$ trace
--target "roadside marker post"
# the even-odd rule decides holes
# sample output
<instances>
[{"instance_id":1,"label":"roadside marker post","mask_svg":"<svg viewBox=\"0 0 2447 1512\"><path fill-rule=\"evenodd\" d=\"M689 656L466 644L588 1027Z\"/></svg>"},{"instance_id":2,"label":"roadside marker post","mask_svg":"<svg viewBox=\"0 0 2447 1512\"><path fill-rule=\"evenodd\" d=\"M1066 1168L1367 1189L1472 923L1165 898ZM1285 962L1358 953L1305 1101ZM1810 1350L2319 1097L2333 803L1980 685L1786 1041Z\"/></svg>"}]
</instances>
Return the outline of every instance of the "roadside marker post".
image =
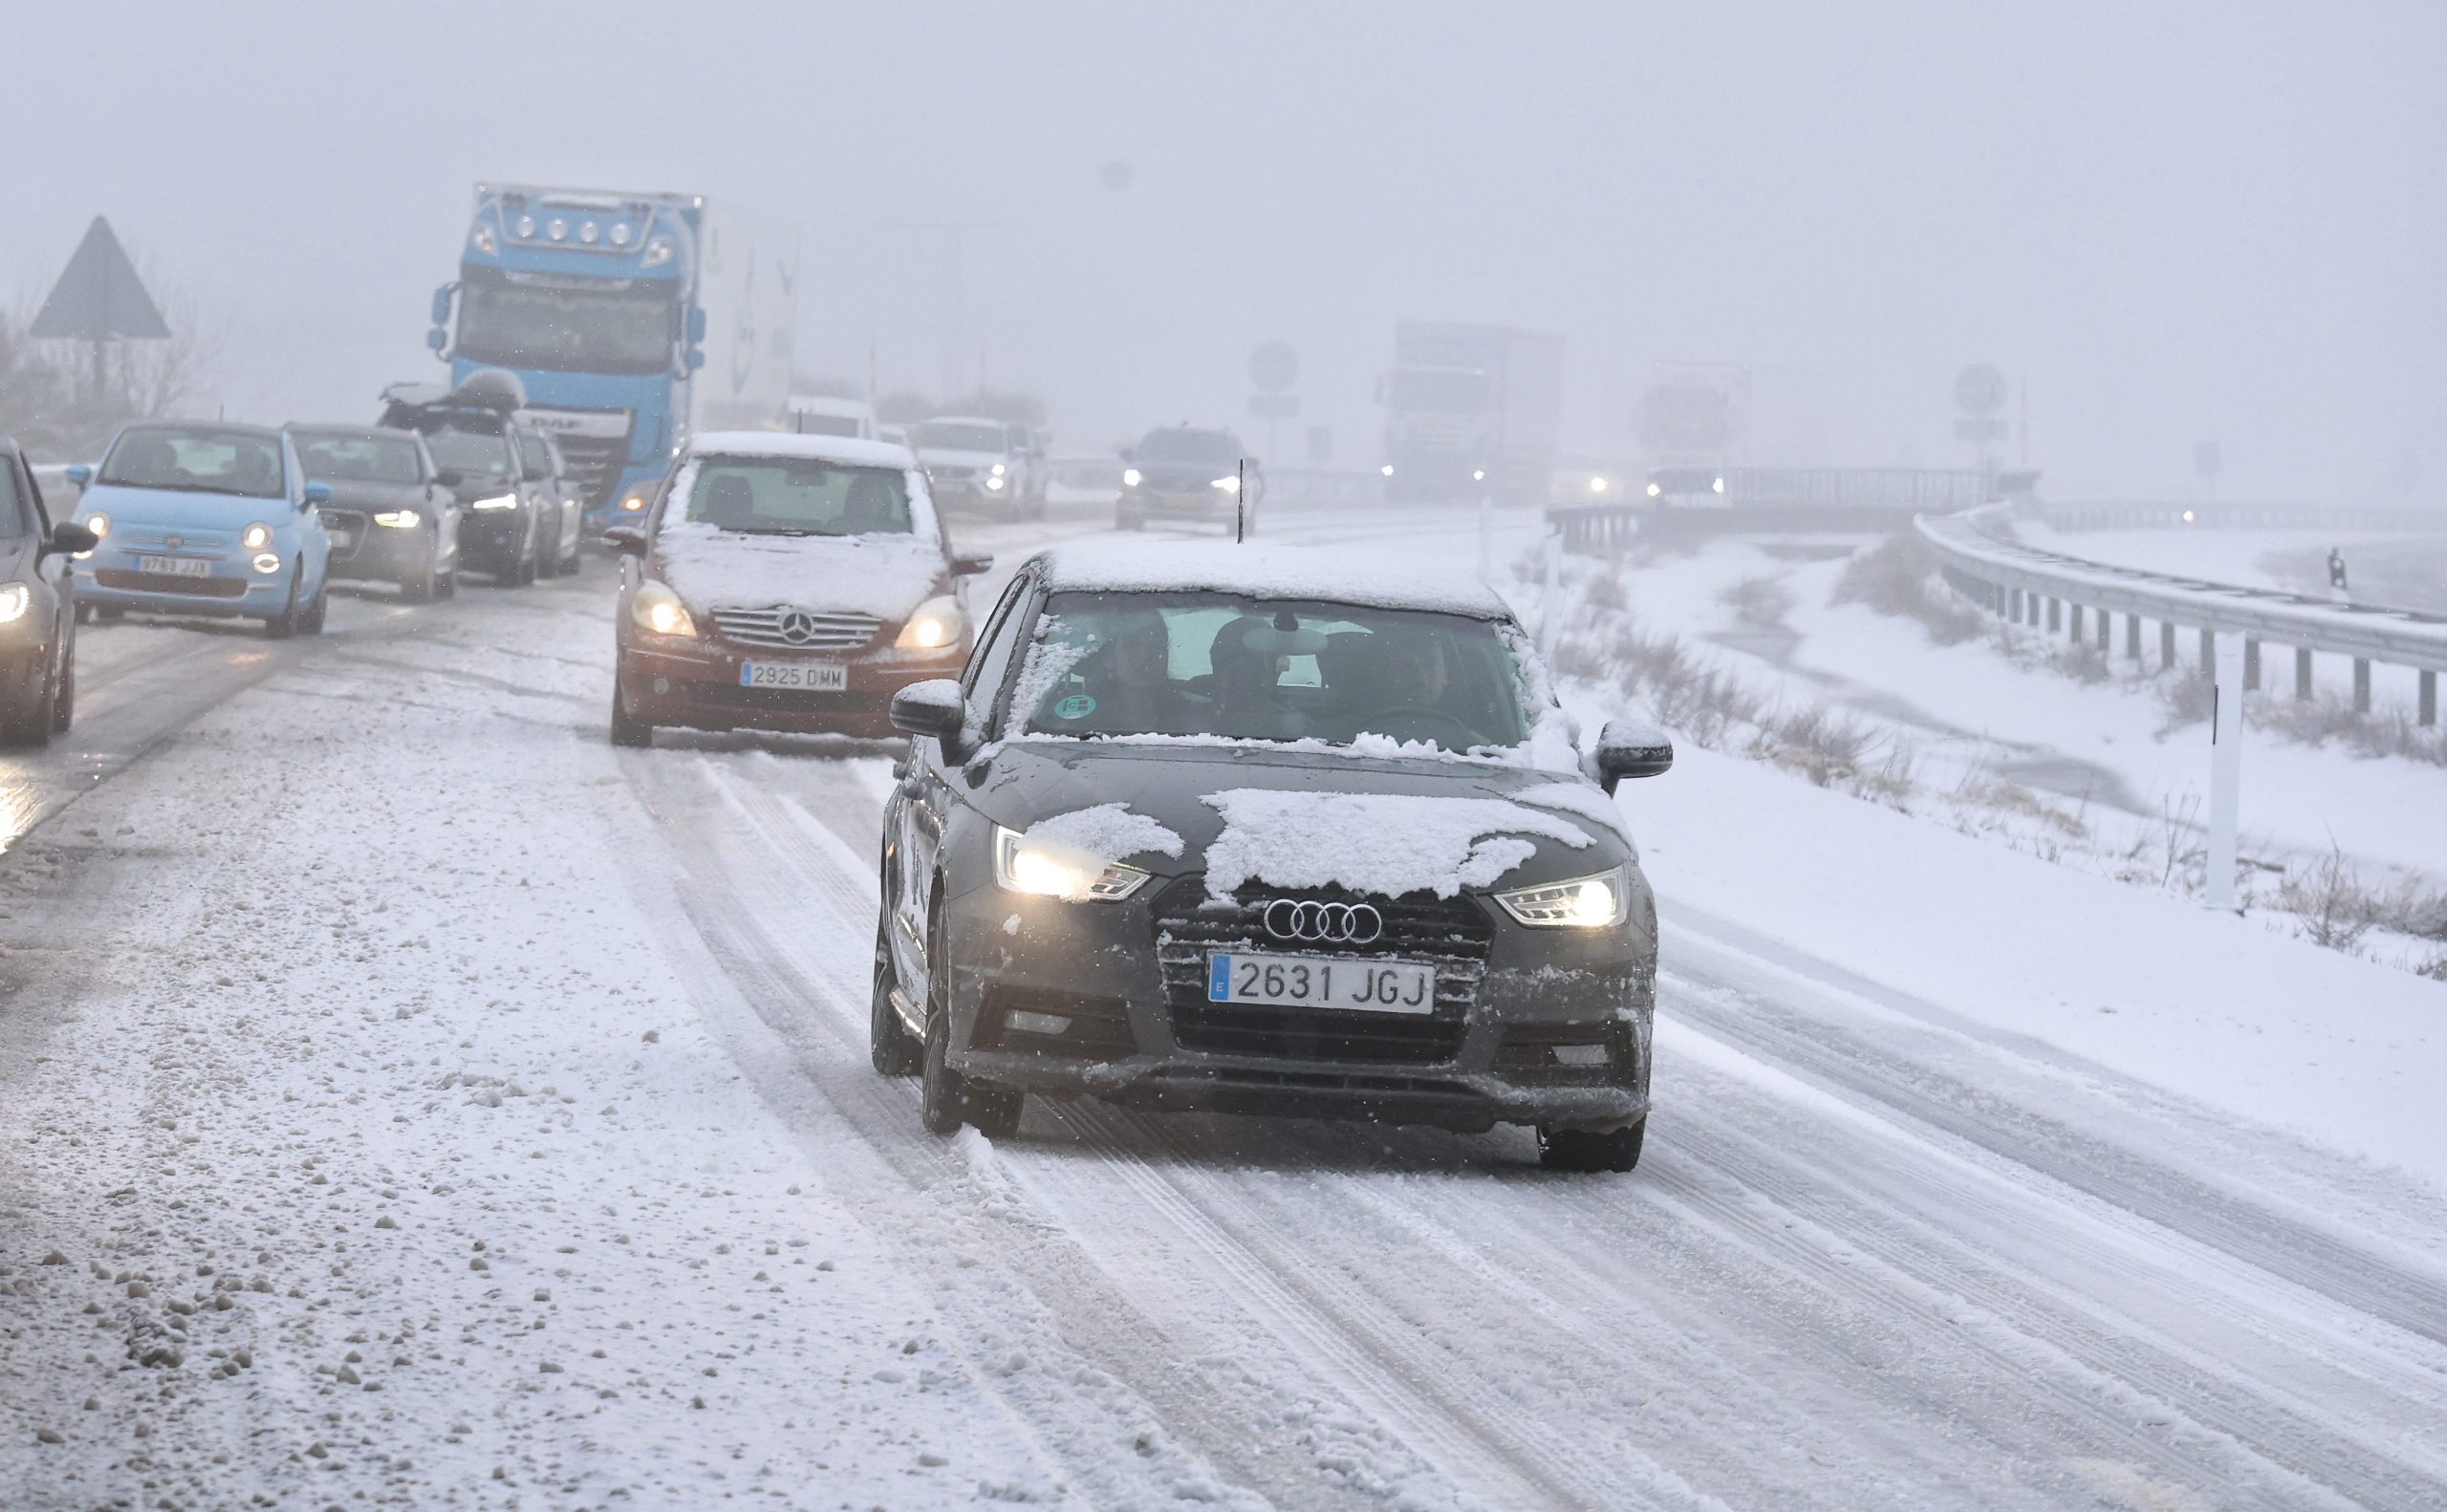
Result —
<instances>
[{"instance_id":1,"label":"roadside marker post","mask_svg":"<svg viewBox=\"0 0 2447 1512\"><path fill-rule=\"evenodd\" d=\"M2240 772L2241 756L2244 659L2241 636L2229 633L2214 637L2211 784L2205 890L2207 906L2222 911L2236 911Z\"/></svg>"},{"instance_id":2,"label":"roadside marker post","mask_svg":"<svg viewBox=\"0 0 2447 1512\"><path fill-rule=\"evenodd\" d=\"M1560 614L1560 570L1562 536L1560 530L1548 534L1544 541L1544 570L1539 636L1539 651L1541 659L1551 670Z\"/></svg>"}]
</instances>

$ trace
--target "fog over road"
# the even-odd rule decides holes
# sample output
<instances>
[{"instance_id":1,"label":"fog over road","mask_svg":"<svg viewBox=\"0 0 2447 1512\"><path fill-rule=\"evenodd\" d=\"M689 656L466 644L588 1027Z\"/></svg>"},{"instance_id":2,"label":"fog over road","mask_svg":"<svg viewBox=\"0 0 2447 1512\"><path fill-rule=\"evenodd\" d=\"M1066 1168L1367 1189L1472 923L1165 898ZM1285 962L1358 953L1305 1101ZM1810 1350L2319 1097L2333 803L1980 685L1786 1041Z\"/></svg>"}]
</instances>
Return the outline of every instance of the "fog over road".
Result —
<instances>
[{"instance_id":1,"label":"fog over road","mask_svg":"<svg viewBox=\"0 0 2447 1512\"><path fill-rule=\"evenodd\" d=\"M0 760L11 837L0 879L0 1506L164 1504L693 1505L754 1494L769 1504L1375 1507L2430 1507L2447 1498L2447 1212L2431 1190L2193 1104L1767 940L1742 918L1677 904L1670 860L1656 866L1665 927L1654 1118L1639 1171L1612 1180L1542 1173L1529 1136L1143 1113L1034 1100L1015 1139L922 1134L915 1089L866 1065L877 835L888 746L667 734L648 752L606 745L612 578L598 558L580 578L404 612L376 596L335 602L330 635L293 642L140 624L87 632L77 729L53 751ZM1448 557L1476 551L1473 518L1347 512L1280 519L1284 536ZM1031 542L1097 526L1083 514L960 533L1013 567Z\"/></svg>"}]
</instances>

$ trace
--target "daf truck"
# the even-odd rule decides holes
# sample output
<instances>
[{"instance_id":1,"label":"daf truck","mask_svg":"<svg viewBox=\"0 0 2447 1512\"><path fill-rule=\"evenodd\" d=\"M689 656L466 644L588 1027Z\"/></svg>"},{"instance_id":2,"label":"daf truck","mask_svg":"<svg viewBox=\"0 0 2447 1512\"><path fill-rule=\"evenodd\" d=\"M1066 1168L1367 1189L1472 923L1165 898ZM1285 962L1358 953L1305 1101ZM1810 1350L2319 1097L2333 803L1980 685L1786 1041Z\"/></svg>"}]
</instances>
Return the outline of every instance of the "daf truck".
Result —
<instances>
[{"instance_id":1,"label":"daf truck","mask_svg":"<svg viewBox=\"0 0 2447 1512\"><path fill-rule=\"evenodd\" d=\"M670 460L696 430L787 429L798 269L795 232L769 228L701 195L479 184L457 278L434 292L428 346L451 365L454 386L483 368L514 373L528 395L522 421L553 436L583 485L586 521L593 531L642 512Z\"/></svg>"}]
</instances>

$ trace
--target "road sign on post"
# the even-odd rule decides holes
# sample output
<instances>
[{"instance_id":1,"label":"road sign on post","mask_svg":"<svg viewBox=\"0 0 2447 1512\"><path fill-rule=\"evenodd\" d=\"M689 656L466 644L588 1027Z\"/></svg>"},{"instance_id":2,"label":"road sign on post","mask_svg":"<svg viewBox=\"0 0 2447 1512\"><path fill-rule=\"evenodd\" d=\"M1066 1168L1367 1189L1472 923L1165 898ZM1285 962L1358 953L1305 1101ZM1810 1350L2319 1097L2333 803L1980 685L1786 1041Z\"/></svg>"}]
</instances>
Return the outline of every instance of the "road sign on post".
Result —
<instances>
[{"instance_id":1,"label":"road sign on post","mask_svg":"<svg viewBox=\"0 0 2447 1512\"><path fill-rule=\"evenodd\" d=\"M1282 394L1291 389L1298 381L1300 367L1296 354L1288 344L1280 341L1267 341L1253 349L1248 360L1248 377L1252 388L1261 394Z\"/></svg>"},{"instance_id":2,"label":"road sign on post","mask_svg":"<svg viewBox=\"0 0 2447 1512\"><path fill-rule=\"evenodd\" d=\"M2002 372L1991 364L1977 363L1965 367L1958 374L1954 386L1954 397L1958 407L1964 415L1978 418L1994 417L2003 408L2007 396L2007 382Z\"/></svg>"},{"instance_id":3,"label":"road sign on post","mask_svg":"<svg viewBox=\"0 0 2447 1512\"><path fill-rule=\"evenodd\" d=\"M134 266L103 217L97 216L27 332L35 339L71 339L89 343L92 355L90 379L96 393L101 389L104 344L113 339L157 340L169 338L169 330L143 287Z\"/></svg>"}]
</instances>

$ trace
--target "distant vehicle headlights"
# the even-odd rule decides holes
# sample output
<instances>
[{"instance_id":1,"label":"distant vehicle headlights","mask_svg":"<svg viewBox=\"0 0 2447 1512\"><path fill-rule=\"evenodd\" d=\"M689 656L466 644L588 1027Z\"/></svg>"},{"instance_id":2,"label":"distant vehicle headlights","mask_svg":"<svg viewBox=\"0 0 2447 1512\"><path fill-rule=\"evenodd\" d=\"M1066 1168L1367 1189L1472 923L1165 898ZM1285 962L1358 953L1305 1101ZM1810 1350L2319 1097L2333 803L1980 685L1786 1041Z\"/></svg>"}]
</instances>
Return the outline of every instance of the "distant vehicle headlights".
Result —
<instances>
[{"instance_id":1,"label":"distant vehicle headlights","mask_svg":"<svg viewBox=\"0 0 2447 1512\"><path fill-rule=\"evenodd\" d=\"M909 618L900 632L896 643L900 649L933 649L946 646L958 641L964 621L958 601L947 595L926 600Z\"/></svg>"},{"instance_id":2,"label":"distant vehicle headlights","mask_svg":"<svg viewBox=\"0 0 2447 1512\"><path fill-rule=\"evenodd\" d=\"M372 516L376 526L394 529L413 529L421 523L422 515L415 509L378 512Z\"/></svg>"},{"instance_id":3,"label":"distant vehicle headlights","mask_svg":"<svg viewBox=\"0 0 2447 1512\"><path fill-rule=\"evenodd\" d=\"M270 574L277 572L282 565L282 558L275 553L267 551L258 554L252 558L251 566L259 573Z\"/></svg>"},{"instance_id":4,"label":"distant vehicle headlights","mask_svg":"<svg viewBox=\"0 0 2447 1512\"><path fill-rule=\"evenodd\" d=\"M998 825L993 834L996 883L1008 891L1077 901L1114 902L1126 898L1150 880L1151 874L1117 862L1109 862L1074 847L1037 839Z\"/></svg>"},{"instance_id":5,"label":"distant vehicle headlights","mask_svg":"<svg viewBox=\"0 0 2447 1512\"><path fill-rule=\"evenodd\" d=\"M1517 922L1535 928L1593 928L1613 926L1623 920L1625 885L1624 870L1619 867L1595 875L1496 894L1496 900Z\"/></svg>"},{"instance_id":6,"label":"distant vehicle headlights","mask_svg":"<svg viewBox=\"0 0 2447 1512\"><path fill-rule=\"evenodd\" d=\"M1241 491L1242 484L1238 475L1215 478L1210 481L1212 486L1228 494L1236 495Z\"/></svg>"},{"instance_id":7,"label":"distant vehicle headlights","mask_svg":"<svg viewBox=\"0 0 2447 1512\"><path fill-rule=\"evenodd\" d=\"M1659 484L1653 482L1647 485L1646 492L1649 497L1656 498L1661 495L1662 489Z\"/></svg>"},{"instance_id":8,"label":"distant vehicle headlights","mask_svg":"<svg viewBox=\"0 0 2447 1512\"><path fill-rule=\"evenodd\" d=\"M31 606L32 598L30 588L26 584L13 582L0 586L0 624L11 623L25 617Z\"/></svg>"},{"instance_id":9,"label":"distant vehicle headlights","mask_svg":"<svg viewBox=\"0 0 2447 1512\"><path fill-rule=\"evenodd\" d=\"M1592 475L1589 481L1590 491L1594 494L1601 494L1608 490L1609 481L1604 475Z\"/></svg>"},{"instance_id":10,"label":"distant vehicle headlights","mask_svg":"<svg viewBox=\"0 0 2447 1512\"><path fill-rule=\"evenodd\" d=\"M243 549L251 551L262 551L271 545L272 534L271 527L261 521L248 524L242 533L240 543Z\"/></svg>"},{"instance_id":11,"label":"distant vehicle headlights","mask_svg":"<svg viewBox=\"0 0 2447 1512\"><path fill-rule=\"evenodd\" d=\"M649 579L641 583L632 600L631 613L634 623L655 634L693 638L697 633L691 616L677 594L662 583Z\"/></svg>"},{"instance_id":12,"label":"distant vehicle headlights","mask_svg":"<svg viewBox=\"0 0 2447 1512\"><path fill-rule=\"evenodd\" d=\"M990 491L999 491L1005 487L1006 479L1000 475L1001 470L998 464L995 475L987 477L984 486Z\"/></svg>"},{"instance_id":13,"label":"distant vehicle headlights","mask_svg":"<svg viewBox=\"0 0 2447 1512\"><path fill-rule=\"evenodd\" d=\"M1721 476L1715 478L1712 483L1712 491L1721 495L1725 492L1725 480Z\"/></svg>"},{"instance_id":14,"label":"distant vehicle headlights","mask_svg":"<svg viewBox=\"0 0 2447 1512\"><path fill-rule=\"evenodd\" d=\"M991 475L998 478L1004 476L1007 471L1007 464L1001 462L997 462L991 464L990 471Z\"/></svg>"},{"instance_id":15,"label":"distant vehicle headlights","mask_svg":"<svg viewBox=\"0 0 2447 1512\"><path fill-rule=\"evenodd\" d=\"M516 493L508 493L475 500L472 506L474 509L490 511L515 508L520 504Z\"/></svg>"},{"instance_id":16,"label":"distant vehicle headlights","mask_svg":"<svg viewBox=\"0 0 2447 1512\"><path fill-rule=\"evenodd\" d=\"M1135 467L1127 467L1123 470L1122 477L1123 485L1128 487L1137 487L1142 481L1142 473Z\"/></svg>"}]
</instances>

